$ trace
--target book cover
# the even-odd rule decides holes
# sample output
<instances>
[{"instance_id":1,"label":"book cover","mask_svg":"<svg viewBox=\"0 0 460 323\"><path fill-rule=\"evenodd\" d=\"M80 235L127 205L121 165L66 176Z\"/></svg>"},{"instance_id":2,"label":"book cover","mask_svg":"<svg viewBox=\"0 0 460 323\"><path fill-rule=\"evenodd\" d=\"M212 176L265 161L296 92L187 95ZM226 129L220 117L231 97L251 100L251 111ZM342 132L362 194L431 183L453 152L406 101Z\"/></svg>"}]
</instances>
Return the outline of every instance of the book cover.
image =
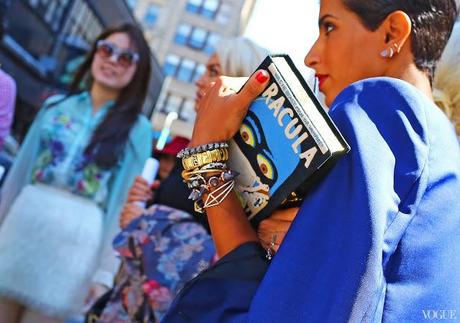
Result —
<instances>
[{"instance_id":1,"label":"book cover","mask_svg":"<svg viewBox=\"0 0 460 323\"><path fill-rule=\"evenodd\" d=\"M241 173L236 179L235 189L249 219L255 225L268 216L278 207L297 206L308 191L333 165L339 157L347 153L350 148L291 60L288 55L269 55L258 68L267 70L270 74L270 81L260 96L252 103L239 131L229 143L230 156L228 167Z\"/></svg>"}]
</instances>

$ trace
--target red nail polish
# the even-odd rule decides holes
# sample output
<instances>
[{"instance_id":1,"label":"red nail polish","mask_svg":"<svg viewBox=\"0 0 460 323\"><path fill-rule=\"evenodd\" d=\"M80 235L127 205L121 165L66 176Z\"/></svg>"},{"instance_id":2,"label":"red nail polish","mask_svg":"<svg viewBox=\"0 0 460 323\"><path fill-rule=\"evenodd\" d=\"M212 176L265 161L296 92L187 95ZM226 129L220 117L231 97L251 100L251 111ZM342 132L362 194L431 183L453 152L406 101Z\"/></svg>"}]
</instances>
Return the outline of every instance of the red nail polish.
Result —
<instances>
[{"instance_id":1,"label":"red nail polish","mask_svg":"<svg viewBox=\"0 0 460 323\"><path fill-rule=\"evenodd\" d=\"M256 76L256 80L260 83L265 83L269 78L269 76L267 72L265 71L259 71Z\"/></svg>"}]
</instances>

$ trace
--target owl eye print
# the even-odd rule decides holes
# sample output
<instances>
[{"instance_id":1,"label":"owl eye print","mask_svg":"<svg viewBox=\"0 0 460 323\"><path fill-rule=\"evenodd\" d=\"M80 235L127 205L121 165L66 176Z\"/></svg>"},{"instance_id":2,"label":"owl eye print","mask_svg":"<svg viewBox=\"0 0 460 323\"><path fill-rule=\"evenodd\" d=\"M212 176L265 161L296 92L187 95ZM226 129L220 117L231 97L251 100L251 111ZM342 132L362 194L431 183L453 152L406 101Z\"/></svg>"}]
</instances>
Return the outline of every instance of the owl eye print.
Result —
<instances>
[{"instance_id":1,"label":"owl eye print","mask_svg":"<svg viewBox=\"0 0 460 323\"><path fill-rule=\"evenodd\" d=\"M240 129L240 134L243 141L243 142L252 147L255 147L256 145L256 137L253 131L249 125L243 124Z\"/></svg>"},{"instance_id":2,"label":"owl eye print","mask_svg":"<svg viewBox=\"0 0 460 323\"><path fill-rule=\"evenodd\" d=\"M275 172L274 168L272 164L268 158L261 154L258 154L257 157L257 161L260 169L263 175L268 178L268 179L273 180Z\"/></svg>"}]
</instances>

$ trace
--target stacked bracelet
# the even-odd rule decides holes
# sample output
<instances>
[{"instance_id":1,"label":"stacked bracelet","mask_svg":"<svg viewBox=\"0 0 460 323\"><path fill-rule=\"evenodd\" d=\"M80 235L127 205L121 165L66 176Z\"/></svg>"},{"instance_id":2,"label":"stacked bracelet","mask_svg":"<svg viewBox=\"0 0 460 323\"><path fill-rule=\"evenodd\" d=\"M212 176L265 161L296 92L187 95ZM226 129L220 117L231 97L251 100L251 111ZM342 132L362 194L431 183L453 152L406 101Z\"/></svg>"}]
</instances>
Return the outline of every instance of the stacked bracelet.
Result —
<instances>
[{"instance_id":1,"label":"stacked bracelet","mask_svg":"<svg viewBox=\"0 0 460 323\"><path fill-rule=\"evenodd\" d=\"M193 177L189 185L192 191L188 199L192 199L195 203L195 210L198 212L203 213L204 209L220 204L228 195L234 187L234 179L238 174L230 170L224 170L219 174L214 173L212 176L207 177L200 175ZM203 203L202 199L205 194L208 195Z\"/></svg>"},{"instance_id":2,"label":"stacked bracelet","mask_svg":"<svg viewBox=\"0 0 460 323\"><path fill-rule=\"evenodd\" d=\"M213 143L201 145L197 147L190 148L188 147L181 150L177 155L178 158L181 158L188 157L194 154L212 150L220 148L227 148L229 147L227 143L225 142L220 142L216 143Z\"/></svg>"},{"instance_id":3,"label":"stacked bracelet","mask_svg":"<svg viewBox=\"0 0 460 323\"><path fill-rule=\"evenodd\" d=\"M238 173L228 169L225 162L228 160L228 143L222 143L216 143L208 144L193 148L187 148L180 151L177 157L182 158L182 162L184 169L182 176L185 182L191 190L189 198L194 201L195 211L203 213L204 209L218 205L225 199L232 190L235 184L234 179ZM207 194L206 199L202 200L205 194Z\"/></svg>"},{"instance_id":4,"label":"stacked bracelet","mask_svg":"<svg viewBox=\"0 0 460 323\"><path fill-rule=\"evenodd\" d=\"M198 168L214 162L226 162L228 159L228 152L227 148L217 148L211 150L200 152L187 156L182 157L182 163L185 170L190 170Z\"/></svg>"}]
</instances>

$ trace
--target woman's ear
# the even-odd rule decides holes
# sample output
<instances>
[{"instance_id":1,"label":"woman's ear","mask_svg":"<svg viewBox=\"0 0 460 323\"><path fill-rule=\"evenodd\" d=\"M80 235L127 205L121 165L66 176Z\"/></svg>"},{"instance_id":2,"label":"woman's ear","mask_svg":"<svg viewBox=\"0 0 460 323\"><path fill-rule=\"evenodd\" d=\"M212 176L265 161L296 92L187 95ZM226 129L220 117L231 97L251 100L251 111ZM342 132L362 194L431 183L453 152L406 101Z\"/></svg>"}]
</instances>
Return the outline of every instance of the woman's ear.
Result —
<instances>
[{"instance_id":1,"label":"woman's ear","mask_svg":"<svg viewBox=\"0 0 460 323\"><path fill-rule=\"evenodd\" d=\"M380 28L384 36L383 43L382 53L385 53L391 56L394 54L399 53L405 45L411 33L412 28L412 24L410 18L405 12L399 10L395 11L388 15L381 25Z\"/></svg>"}]
</instances>

